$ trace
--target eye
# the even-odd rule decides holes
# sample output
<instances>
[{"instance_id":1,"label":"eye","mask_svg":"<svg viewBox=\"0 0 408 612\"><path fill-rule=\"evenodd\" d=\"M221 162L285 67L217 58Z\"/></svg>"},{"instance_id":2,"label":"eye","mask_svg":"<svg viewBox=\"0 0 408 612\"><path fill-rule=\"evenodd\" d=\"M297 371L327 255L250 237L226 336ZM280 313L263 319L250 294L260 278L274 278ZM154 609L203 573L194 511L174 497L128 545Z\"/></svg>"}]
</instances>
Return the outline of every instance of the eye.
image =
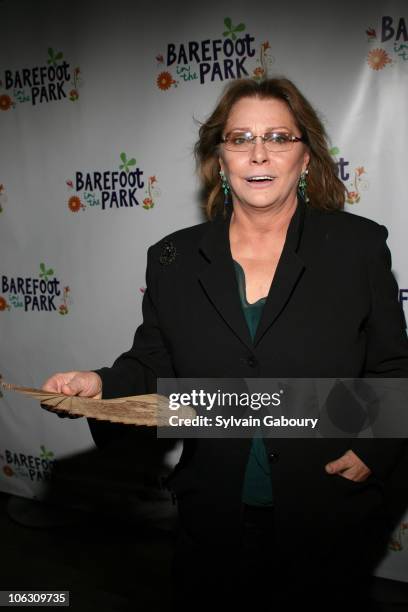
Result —
<instances>
[{"instance_id":1,"label":"eye","mask_svg":"<svg viewBox=\"0 0 408 612\"><path fill-rule=\"evenodd\" d=\"M233 133L229 135L228 139L230 143L236 145L240 145L245 144L251 141L252 137L252 135L251 134L236 132L238 133Z\"/></svg>"},{"instance_id":2,"label":"eye","mask_svg":"<svg viewBox=\"0 0 408 612\"><path fill-rule=\"evenodd\" d=\"M290 142L290 138L289 134L285 133L276 132L273 132L265 134L264 138L265 142L272 142L278 144L286 144Z\"/></svg>"}]
</instances>

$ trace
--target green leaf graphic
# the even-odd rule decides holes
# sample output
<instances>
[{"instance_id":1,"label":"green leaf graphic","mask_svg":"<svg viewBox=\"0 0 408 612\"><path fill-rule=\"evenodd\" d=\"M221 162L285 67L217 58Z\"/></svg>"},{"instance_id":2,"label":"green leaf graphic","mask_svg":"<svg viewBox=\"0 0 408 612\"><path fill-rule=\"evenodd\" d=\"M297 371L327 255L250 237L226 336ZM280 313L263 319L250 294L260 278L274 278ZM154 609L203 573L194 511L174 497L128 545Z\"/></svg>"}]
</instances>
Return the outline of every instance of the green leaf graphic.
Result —
<instances>
[{"instance_id":1,"label":"green leaf graphic","mask_svg":"<svg viewBox=\"0 0 408 612\"><path fill-rule=\"evenodd\" d=\"M42 263L40 265L40 270L39 277L44 279L46 282L48 279L48 277L54 275L54 270L51 268L47 270L45 265L46 264Z\"/></svg>"},{"instance_id":2,"label":"green leaf graphic","mask_svg":"<svg viewBox=\"0 0 408 612\"><path fill-rule=\"evenodd\" d=\"M246 27L244 23L240 23L236 26L232 26L232 20L229 18L225 18L224 23L225 25L228 29L222 33L224 37L231 36L232 40L236 40L236 33L244 31Z\"/></svg>"},{"instance_id":3,"label":"green leaf graphic","mask_svg":"<svg viewBox=\"0 0 408 612\"><path fill-rule=\"evenodd\" d=\"M340 151L338 147L334 147L329 150L330 155L334 156L339 154L340 152Z\"/></svg>"},{"instance_id":4,"label":"green leaf graphic","mask_svg":"<svg viewBox=\"0 0 408 612\"><path fill-rule=\"evenodd\" d=\"M119 169L124 171L128 173L129 172L129 168L130 166L134 166L136 163L136 159L132 158L128 160L126 155L123 151L120 155L120 157L123 163L119 165Z\"/></svg>"}]
</instances>

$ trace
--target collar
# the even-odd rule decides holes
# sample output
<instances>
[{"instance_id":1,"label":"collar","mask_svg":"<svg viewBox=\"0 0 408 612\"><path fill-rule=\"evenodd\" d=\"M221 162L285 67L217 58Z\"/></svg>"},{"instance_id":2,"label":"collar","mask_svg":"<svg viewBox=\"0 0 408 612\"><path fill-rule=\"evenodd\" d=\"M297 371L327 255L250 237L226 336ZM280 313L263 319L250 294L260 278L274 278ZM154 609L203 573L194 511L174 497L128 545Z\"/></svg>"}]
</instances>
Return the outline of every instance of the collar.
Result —
<instances>
[{"instance_id":1,"label":"collar","mask_svg":"<svg viewBox=\"0 0 408 612\"><path fill-rule=\"evenodd\" d=\"M229 242L229 229L233 209L231 205L227 205L225 217L221 211L217 215L209 224L209 228L202 238L198 246L199 249L209 262L221 255L229 255L232 259ZM299 195L297 206L288 226L284 249L290 249L291 251L298 252L302 236L306 212L306 203Z\"/></svg>"}]
</instances>

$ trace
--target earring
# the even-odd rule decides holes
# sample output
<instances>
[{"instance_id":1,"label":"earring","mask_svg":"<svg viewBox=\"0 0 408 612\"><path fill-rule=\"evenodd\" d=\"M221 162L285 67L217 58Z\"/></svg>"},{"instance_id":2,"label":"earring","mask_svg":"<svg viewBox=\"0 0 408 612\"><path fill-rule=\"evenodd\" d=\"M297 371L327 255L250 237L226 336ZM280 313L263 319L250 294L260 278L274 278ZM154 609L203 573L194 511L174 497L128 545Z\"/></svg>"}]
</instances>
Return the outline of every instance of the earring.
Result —
<instances>
[{"instance_id":1,"label":"earring","mask_svg":"<svg viewBox=\"0 0 408 612\"><path fill-rule=\"evenodd\" d=\"M219 174L221 178L222 187L224 194L224 205L228 205L229 203L229 199L230 187L224 172L220 169Z\"/></svg>"},{"instance_id":2,"label":"earring","mask_svg":"<svg viewBox=\"0 0 408 612\"><path fill-rule=\"evenodd\" d=\"M299 194L301 197L306 203L309 202L309 198L307 194L307 176L309 172L307 168L305 171L301 173L298 185L298 190Z\"/></svg>"}]
</instances>

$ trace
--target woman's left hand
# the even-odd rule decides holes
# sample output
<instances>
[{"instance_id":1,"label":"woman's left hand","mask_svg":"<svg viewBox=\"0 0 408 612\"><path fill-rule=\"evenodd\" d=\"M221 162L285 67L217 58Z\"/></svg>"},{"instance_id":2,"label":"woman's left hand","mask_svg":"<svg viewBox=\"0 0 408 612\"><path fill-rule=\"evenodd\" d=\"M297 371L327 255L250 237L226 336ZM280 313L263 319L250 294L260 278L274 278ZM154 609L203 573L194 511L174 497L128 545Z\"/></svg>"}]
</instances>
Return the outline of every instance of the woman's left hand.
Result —
<instances>
[{"instance_id":1,"label":"woman's left hand","mask_svg":"<svg viewBox=\"0 0 408 612\"><path fill-rule=\"evenodd\" d=\"M344 455L337 459L328 463L325 467L326 472L330 474L336 474L353 481L358 482L362 482L366 480L371 473L371 471L352 450L348 450Z\"/></svg>"}]
</instances>

